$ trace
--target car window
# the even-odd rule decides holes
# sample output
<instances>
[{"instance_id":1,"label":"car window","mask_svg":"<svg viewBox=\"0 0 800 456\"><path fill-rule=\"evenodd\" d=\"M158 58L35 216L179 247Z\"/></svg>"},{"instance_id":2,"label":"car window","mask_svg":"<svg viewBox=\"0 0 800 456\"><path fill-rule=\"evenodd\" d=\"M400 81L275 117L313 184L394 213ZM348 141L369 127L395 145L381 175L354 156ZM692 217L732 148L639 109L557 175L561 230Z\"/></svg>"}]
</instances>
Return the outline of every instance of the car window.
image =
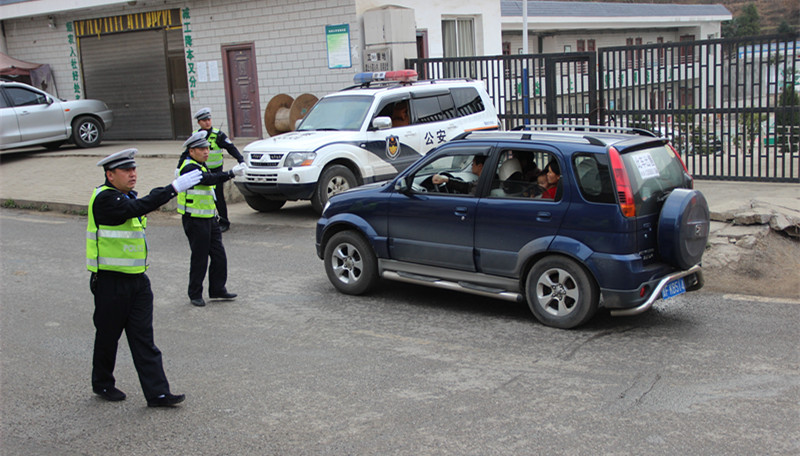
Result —
<instances>
[{"instance_id":1,"label":"car window","mask_svg":"<svg viewBox=\"0 0 800 456\"><path fill-rule=\"evenodd\" d=\"M6 108L11 106L7 103L5 96L4 97L1 91L0 94L0 108Z\"/></svg>"},{"instance_id":2,"label":"car window","mask_svg":"<svg viewBox=\"0 0 800 456\"><path fill-rule=\"evenodd\" d=\"M12 106L25 106L41 104L46 104L46 98L43 94L18 87L9 87L4 90L11 100Z\"/></svg>"},{"instance_id":3,"label":"car window","mask_svg":"<svg viewBox=\"0 0 800 456\"><path fill-rule=\"evenodd\" d=\"M318 101L306 115L297 130L301 131L324 130L343 130L356 131L361 128L367 113L373 102L373 98L369 96L338 96L323 98Z\"/></svg>"},{"instance_id":4,"label":"car window","mask_svg":"<svg viewBox=\"0 0 800 456\"><path fill-rule=\"evenodd\" d=\"M502 151L492 181L489 198L521 198L525 199L536 198L541 198L548 185L546 179L545 169L548 163L555 158L549 152L529 150L515 150L511 149Z\"/></svg>"},{"instance_id":5,"label":"car window","mask_svg":"<svg viewBox=\"0 0 800 456\"><path fill-rule=\"evenodd\" d=\"M441 121L455 117L454 110L454 104L451 95L448 93L434 96L412 99L412 108L414 112L414 116L418 123L427 123Z\"/></svg>"},{"instance_id":6,"label":"car window","mask_svg":"<svg viewBox=\"0 0 800 456\"><path fill-rule=\"evenodd\" d=\"M392 121L392 127L401 127L410 125L414 123L410 111L408 99L403 99L399 100L395 100L384 102L384 105L380 107L375 117L383 116L384 117L390 117Z\"/></svg>"},{"instance_id":7,"label":"car window","mask_svg":"<svg viewBox=\"0 0 800 456\"><path fill-rule=\"evenodd\" d=\"M636 206L636 214L650 214L657 213L660 208L660 202L664 196L675 188L682 187L683 183L683 167L670 148L665 145L630 152L622 154L622 159L630 180Z\"/></svg>"},{"instance_id":8,"label":"car window","mask_svg":"<svg viewBox=\"0 0 800 456\"><path fill-rule=\"evenodd\" d=\"M474 196L477 184L487 158L488 148L472 148L464 150L451 149L453 154L444 155L430 160L410 176L413 191L419 193L446 194L467 196ZM448 183L442 184L435 184L434 176L443 176L448 178Z\"/></svg>"},{"instance_id":9,"label":"car window","mask_svg":"<svg viewBox=\"0 0 800 456\"><path fill-rule=\"evenodd\" d=\"M481 112L485 110L485 106L477 90L473 87L467 87L465 88L452 88L451 91L455 106L456 112L458 117L467 116L476 113Z\"/></svg>"},{"instance_id":10,"label":"car window","mask_svg":"<svg viewBox=\"0 0 800 456\"><path fill-rule=\"evenodd\" d=\"M584 199L590 202L616 204L616 199L609 168L607 156L595 154L576 154L573 159L573 165L574 175L581 193Z\"/></svg>"}]
</instances>

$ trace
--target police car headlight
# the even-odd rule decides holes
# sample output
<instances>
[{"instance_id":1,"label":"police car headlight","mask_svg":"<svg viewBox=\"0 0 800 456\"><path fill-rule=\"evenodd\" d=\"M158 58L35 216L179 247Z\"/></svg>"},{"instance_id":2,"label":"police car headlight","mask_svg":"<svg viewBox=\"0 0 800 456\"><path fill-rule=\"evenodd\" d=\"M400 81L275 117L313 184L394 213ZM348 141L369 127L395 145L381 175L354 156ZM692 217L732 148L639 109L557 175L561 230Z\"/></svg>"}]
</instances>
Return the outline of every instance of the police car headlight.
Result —
<instances>
[{"instance_id":1,"label":"police car headlight","mask_svg":"<svg viewBox=\"0 0 800 456\"><path fill-rule=\"evenodd\" d=\"M294 167L307 166L311 165L316 156L316 152L291 152L286 156L285 165L283 166L290 167Z\"/></svg>"}]
</instances>

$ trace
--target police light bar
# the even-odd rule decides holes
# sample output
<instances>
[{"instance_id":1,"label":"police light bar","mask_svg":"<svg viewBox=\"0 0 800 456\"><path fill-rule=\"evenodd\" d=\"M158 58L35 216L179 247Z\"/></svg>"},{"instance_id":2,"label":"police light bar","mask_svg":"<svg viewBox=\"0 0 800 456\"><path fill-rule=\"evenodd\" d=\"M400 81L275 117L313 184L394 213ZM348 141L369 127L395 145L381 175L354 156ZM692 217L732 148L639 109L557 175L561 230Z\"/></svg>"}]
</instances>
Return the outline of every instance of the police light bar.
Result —
<instances>
[{"instance_id":1,"label":"police light bar","mask_svg":"<svg viewBox=\"0 0 800 456\"><path fill-rule=\"evenodd\" d=\"M387 81L408 82L416 81L418 77L416 70L396 70L398 71L378 72L365 72L356 74L353 79L355 84L363 84L373 82Z\"/></svg>"}]
</instances>

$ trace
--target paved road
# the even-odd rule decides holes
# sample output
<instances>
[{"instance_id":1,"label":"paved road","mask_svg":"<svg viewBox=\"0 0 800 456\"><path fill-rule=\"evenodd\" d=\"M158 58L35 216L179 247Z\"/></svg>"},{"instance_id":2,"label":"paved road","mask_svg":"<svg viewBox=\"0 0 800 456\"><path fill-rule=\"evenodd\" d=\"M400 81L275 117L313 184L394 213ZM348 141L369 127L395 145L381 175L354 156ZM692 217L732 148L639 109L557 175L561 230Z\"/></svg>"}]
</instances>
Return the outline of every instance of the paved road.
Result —
<instances>
[{"instance_id":1,"label":"paved road","mask_svg":"<svg viewBox=\"0 0 800 456\"><path fill-rule=\"evenodd\" d=\"M302 207L254 224L237 223L225 237L231 268L230 289L242 295L237 301L193 308L185 298L189 250L177 217L160 214L149 221L148 237L152 250L150 275L155 293L155 333L174 392L187 393L187 402L172 411L146 408L124 340L121 344L117 370L118 385L129 397L117 405L98 400L91 392L89 380L93 334L91 297L83 259L84 217L0 209L2 394L2 453L6 455L287 455L700 454L798 454L800 450L800 302L697 292L666 302L642 316L615 319L602 315L580 330L562 331L537 324L524 305L444 291L390 283L369 297L351 297L335 293L313 251L313 213Z\"/></svg>"}]
</instances>

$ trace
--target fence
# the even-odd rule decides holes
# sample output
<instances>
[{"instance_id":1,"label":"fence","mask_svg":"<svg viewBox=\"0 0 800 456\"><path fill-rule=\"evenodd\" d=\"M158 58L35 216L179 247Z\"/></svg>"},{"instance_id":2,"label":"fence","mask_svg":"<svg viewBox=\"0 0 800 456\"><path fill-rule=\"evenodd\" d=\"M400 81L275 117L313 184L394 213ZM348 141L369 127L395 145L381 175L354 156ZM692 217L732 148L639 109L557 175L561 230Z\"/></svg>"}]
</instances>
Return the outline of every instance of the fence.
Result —
<instances>
[{"instance_id":1,"label":"fence","mask_svg":"<svg viewBox=\"0 0 800 456\"><path fill-rule=\"evenodd\" d=\"M464 77L484 80L506 129L526 124L562 123L597 124L646 128L670 138L695 178L787 182L800 182L800 42L796 35L698 41L601 48L597 52L431 59L408 59L405 66L417 70L422 79Z\"/></svg>"}]
</instances>

